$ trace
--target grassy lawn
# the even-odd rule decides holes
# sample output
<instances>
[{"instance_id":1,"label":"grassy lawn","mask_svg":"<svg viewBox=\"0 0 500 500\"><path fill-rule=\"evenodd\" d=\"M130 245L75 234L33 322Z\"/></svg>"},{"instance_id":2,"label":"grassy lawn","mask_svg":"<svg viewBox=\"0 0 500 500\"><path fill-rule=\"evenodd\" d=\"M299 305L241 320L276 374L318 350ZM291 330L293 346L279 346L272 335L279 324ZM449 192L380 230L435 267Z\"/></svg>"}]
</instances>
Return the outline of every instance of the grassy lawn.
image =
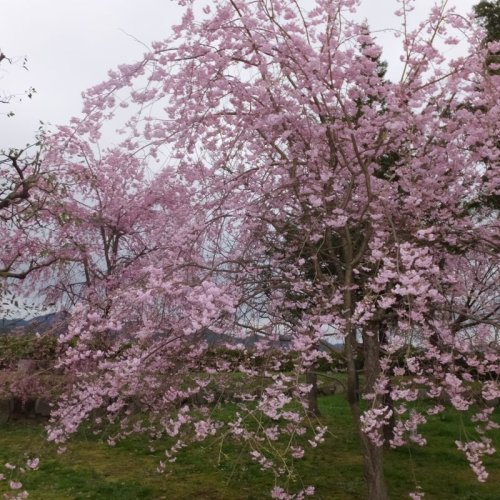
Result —
<instances>
[{"instance_id":1,"label":"grassy lawn","mask_svg":"<svg viewBox=\"0 0 500 500\"><path fill-rule=\"evenodd\" d=\"M0 463L22 461L26 453L42 456L41 468L22 477L23 483L33 499L63 500L68 499L174 499L229 500L266 498L273 485L273 479L258 469L240 445L225 443L222 452L217 442L206 442L188 447L179 454L177 461L165 475L157 474L156 468L165 448L161 443L156 443L157 451L149 451L149 444L140 438L132 438L112 447L100 442L90 433L81 432L69 445L66 453L60 456L44 439L43 426L32 422L14 422L0 428ZM408 492L415 490L415 484L421 485L426 494L425 499L497 500L500 496L500 456L488 457L486 462L490 477L485 484L478 483L461 452L455 449L454 441L473 429L463 425L458 413L450 410L443 415L432 417L423 430L430 444L423 448L416 446L388 451L386 458L386 471L391 499L408 498ZM342 396L321 397L320 405L324 421L329 425L330 433L325 443L315 450L308 450L305 458L297 463L298 484L316 485L317 499L364 499L364 486L358 440L354 432L348 408ZM496 446L500 448L500 431L494 434Z\"/></svg>"}]
</instances>

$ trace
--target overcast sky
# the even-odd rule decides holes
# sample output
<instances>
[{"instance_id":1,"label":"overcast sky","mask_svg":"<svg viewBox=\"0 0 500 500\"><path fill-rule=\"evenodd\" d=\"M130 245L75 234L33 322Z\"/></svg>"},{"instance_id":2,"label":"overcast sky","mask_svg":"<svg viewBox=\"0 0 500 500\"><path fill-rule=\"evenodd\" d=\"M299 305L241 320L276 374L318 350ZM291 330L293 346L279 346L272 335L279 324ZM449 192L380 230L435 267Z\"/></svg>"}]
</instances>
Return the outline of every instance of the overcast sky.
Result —
<instances>
[{"instance_id":1,"label":"overcast sky","mask_svg":"<svg viewBox=\"0 0 500 500\"><path fill-rule=\"evenodd\" d=\"M181 10L173 0L0 0L0 49L14 60L22 61L25 55L28 59L28 72L19 65L0 65L0 92L20 93L32 86L38 91L31 100L27 99L20 103L16 102L1 108L2 115L11 110L16 113L11 119L0 115L0 147L14 146L19 147L32 140L40 119L46 123L59 124L66 123L70 117L79 114L81 106L81 91L105 79L107 70L121 63L137 60L146 50L143 45L168 36L170 26L180 20ZM360 15L368 20L373 31L395 25L393 13L397 7L396 0L363 0ZM397 41L390 34L379 35L385 48L384 57L390 61L397 56ZM463 13L467 13L478 0L448 0ZM433 5L434 0L417 0L416 20Z\"/></svg>"}]
</instances>

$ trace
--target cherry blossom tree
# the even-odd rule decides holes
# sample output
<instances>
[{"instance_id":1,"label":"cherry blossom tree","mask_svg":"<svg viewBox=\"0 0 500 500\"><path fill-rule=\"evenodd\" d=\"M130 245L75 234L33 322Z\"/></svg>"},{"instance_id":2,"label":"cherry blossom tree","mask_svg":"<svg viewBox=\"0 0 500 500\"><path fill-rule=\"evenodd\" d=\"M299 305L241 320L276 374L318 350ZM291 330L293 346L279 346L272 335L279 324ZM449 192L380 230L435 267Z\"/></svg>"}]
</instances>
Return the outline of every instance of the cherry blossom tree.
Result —
<instances>
[{"instance_id":1,"label":"cherry blossom tree","mask_svg":"<svg viewBox=\"0 0 500 500\"><path fill-rule=\"evenodd\" d=\"M11 150L3 154L0 158L0 167L2 174L0 209L0 216L4 245L0 259L0 276L4 278L13 278L24 279L31 271L50 265L54 260L44 257L36 247L35 241L41 242L36 235L38 228L35 219L37 214L52 190L53 181L48 173L42 169L39 151L31 155L32 148L18 150Z\"/></svg>"},{"instance_id":2,"label":"cherry blossom tree","mask_svg":"<svg viewBox=\"0 0 500 500\"><path fill-rule=\"evenodd\" d=\"M283 480L273 491L274 498L301 498L314 492L310 487L292 496L283 489L292 462L324 440L325 428L318 423L308 427L311 380L304 378L326 354L318 347L328 336L343 339L347 369L347 397L362 446L369 499L387 499L383 467L383 445L426 444L419 428L430 415L444 411L443 400L462 412L472 408L478 436L457 443L481 481L488 476L480 458L494 451L487 431L494 427L491 402L498 398L498 217L494 204L476 201L498 195L499 75L485 70L485 56L500 52L498 42L483 43L484 31L441 3L414 29L409 29L412 3L404 0L399 8L402 73L398 82L384 78L380 49L366 24L353 21L356 0L316 0L310 9L285 0L215 0L208 5L184 0L185 16L171 39L156 42L142 60L110 72L108 80L85 92L84 115L52 138L47 157L76 181L75 193L62 198L57 210L59 241L65 241L66 262L78 262L83 293L66 276L61 282L75 301L62 365L77 376L53 415L50 439L62 443L84 420L103 423L102 409L122 429L108 439L112 443L134 431L178 439L166 457L171 461L189 439L203 439L221 432L251 445L251 458ZM237 346L245 356L207 363L206 329L225 338L257 338L253 349ZM245 374L247 385L231 391L239 409L230 423L216 420L212 406L222 392L213 385L228 383L236 370ZM285 372L275 342L285 335L295 356L295 369ZM116 120L123 120L122 141L98 154L99 146ZM465 55L447 59L439 44L454 45L466 43ZM430 401L424 412L411 405L420 396ZM361 385L357 372L361 356L365 381ZM258 390L249 390L250 380L259 380ZM280 437L287 436L287 446L280 447Z\"/></svg>"},{"instance_id":3,"label":"cherry blossom tree","mask_svg":"<svg viewBox=\"0 0 500 500\"><path fill-rule=\"evenodd\" d=\"M2 249L0 253L0 295L2 299L2 315L19 314L20 308L15 305L19 300L19 282L25 279L31 274L42 272L56 261L49 253L44 232L41 228L40 217L48 199L54 195L57 182L54 170L41 160L43 145L43 134L41 129L35 141L22 148L9 148L0 150L0 232L2 239ZM13 114L7 106L17 97L1 90L0 104L7 110L1 118L8 120ZM0 64L12 63L8 57L0 51ZM30 99L35 91L31 89L25 93ZM22 65L26 69L26 59Z\"/></svg>"}]
</instances>

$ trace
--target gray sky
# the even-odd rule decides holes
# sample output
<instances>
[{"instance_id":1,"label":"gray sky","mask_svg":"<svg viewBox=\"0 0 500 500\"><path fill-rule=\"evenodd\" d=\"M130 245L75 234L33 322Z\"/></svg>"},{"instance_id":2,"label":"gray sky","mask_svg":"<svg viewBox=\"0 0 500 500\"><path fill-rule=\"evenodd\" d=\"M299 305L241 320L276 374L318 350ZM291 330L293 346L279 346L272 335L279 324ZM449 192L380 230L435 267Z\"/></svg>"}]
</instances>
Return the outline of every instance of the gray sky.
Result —
<instances>
[{"instance_id":1,"label":"gray sky","mask_svg":"<svg viewBox=\"0 0 500 500\"><path fill-rule=\"evenodd\" d=\"M140 42L147 44L154 40L162 39L169 34L169 27L179 21L181 11L174 0L0 0L0 47L9 57L20 60L27 55L29 72L18 66L0 65L0 90L5 92L20 93L32 86L38 91L31 100L27 99L20 103L14 102L7 107L2 105L0 112L14 111L16 115L10 119L0 115L0 147L14 146L19 147L31 141L38 126L39 120L54 124L66 123L71 116L78 115L81 107L81 91L105 79L107 71L119 64L136 60L144 53L145 48ZM396 0L363 0L360 15L368 20L372 30L395 26L394 12L397 7ZM398 41L387 33L378 35L385 48L384 57L396 67ZM433 4L434 0L418 0L414 20L419 19ZM463 13L467 13L478 0L449 0L450 4L455 5Z\"/></svg>"}]
</instances>

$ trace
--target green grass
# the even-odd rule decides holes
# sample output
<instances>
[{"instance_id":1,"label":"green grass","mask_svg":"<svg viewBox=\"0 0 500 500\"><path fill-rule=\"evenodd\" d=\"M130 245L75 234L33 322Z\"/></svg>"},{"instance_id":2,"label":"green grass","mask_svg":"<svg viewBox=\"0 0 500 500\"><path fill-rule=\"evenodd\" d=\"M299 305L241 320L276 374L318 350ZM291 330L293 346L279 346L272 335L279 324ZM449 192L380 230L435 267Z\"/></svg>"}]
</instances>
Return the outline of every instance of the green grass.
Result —
<instances>
[{"instance_id":1,"label":"green grass","mask_svg":"<svg viewBox=\"0 0 500 500\"><path fill-rule=\"evenodd\" d=\"M157 474L156 468L165 448L165 443L157 442L155 452L149 451L149 443L139 437L130 438L111 448L90 433L81 431L69 445L66 453L60 456L44 439L43 426L27 421L12 423L0 428L0 464L24 460L25 454L40 455L42 459L40 469L22 476L22 480L32 499L49 500L82 499L145 499L256 500L267 497L273 485L273 478L263 472L247 458L247 453L237 444L226 442L221 452L217 442L206 442L188 447L179 454L178 459L166 475ZM391 499L408 498L408 492L414 490L418 483L426 493L425 499L491 500L500 498L500 458L497 454L486 461L490 476L486 484L478 483L461 452L455 449L454 441L473 429L462 423L459 413L449 410L444 415L433 417L423 429L429 443L426 447L413 446L387 452L385 468ZM304 459L296 463L300 479L295 488L299 490L300 480L305 485L314 484L319 499L360 499L366 497L358 439L354 431L349 410L342 396L321 397L320 406L324 421L329 425L330 433L325 443L315 450L308 450ZM500 432L495 431L495 444L500 448Z\"/></svg>"}]
</instances>

